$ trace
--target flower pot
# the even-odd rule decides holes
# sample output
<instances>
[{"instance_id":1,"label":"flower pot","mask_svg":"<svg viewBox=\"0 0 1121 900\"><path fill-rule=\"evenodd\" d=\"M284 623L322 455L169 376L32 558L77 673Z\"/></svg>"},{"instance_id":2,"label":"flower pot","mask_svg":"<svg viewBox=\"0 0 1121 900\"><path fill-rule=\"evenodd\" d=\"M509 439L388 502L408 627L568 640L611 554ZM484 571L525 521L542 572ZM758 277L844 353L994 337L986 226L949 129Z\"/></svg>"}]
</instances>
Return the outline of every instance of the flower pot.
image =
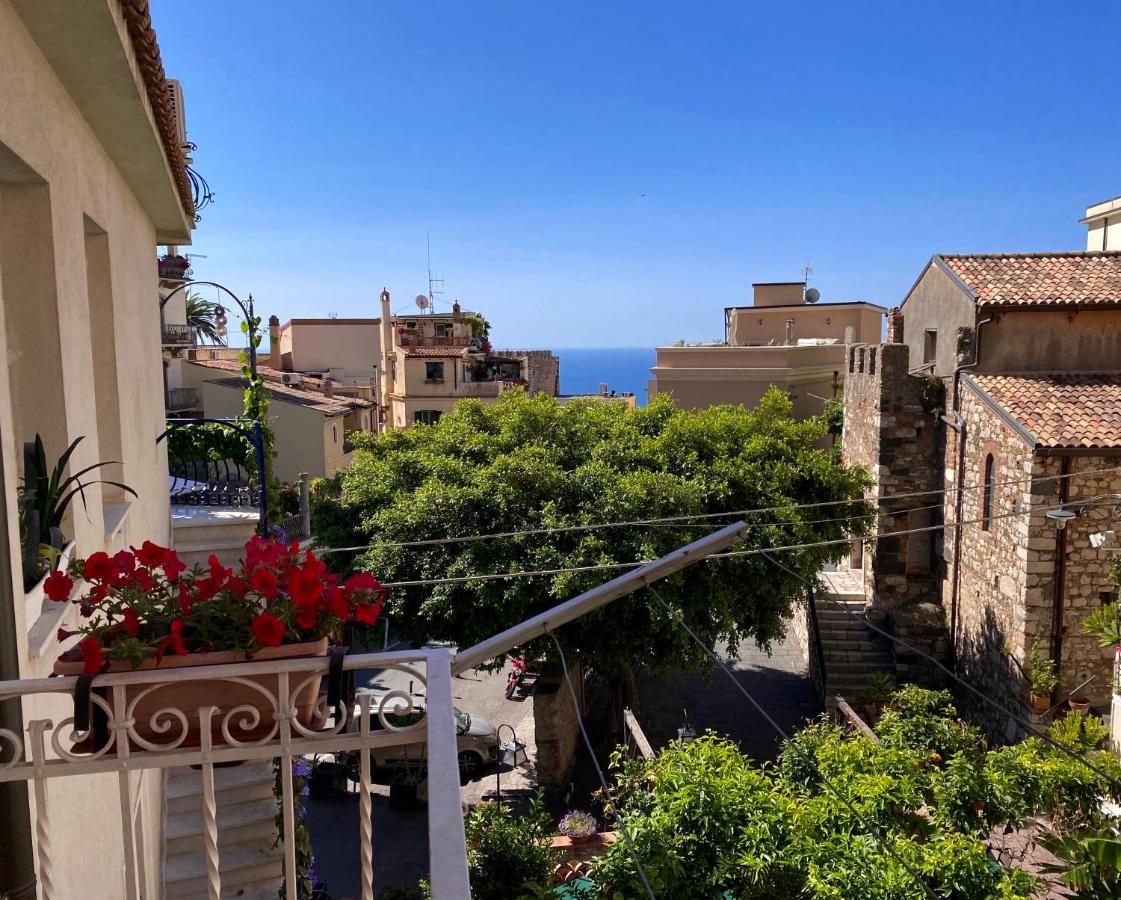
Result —
<instances>
[{"instance_id":1,"label":"flower pot","mask_svg":"<svg viewBox=\"0 0 1121 900\"><path fill-rule=\"evenodd\" d=\"M1051 699L1049 694L1040 694L1032 692L1030 696L1033 709L1038 712L1046 712L1051 706Z\"/></svg>"},{"instance_id":2,"label":"flower pot","mask_svg":"<svg viewBox=\"0 0 1121 900\"><path fill-rule=\"evenodd\" d=\"M309 779L309 788L310 794L314 799L323 800L338 799L346 795L346 791L348 776L348 766L344 763L329 761L323 761L315 764Z\"/></svg>"},{"instance_id":3,"label":"flower pot","mask_svg":"<svg viewBox=\"0 0 1121 900\"><path fill-rule=\"evenodd\" d=\"M220 710L211 718L213 746L218 747L263 740L276 725L274 704L279 692L279 677L276 673L240 674L236 681L228 679L177 680L169 673L168 681L157 684L130 684L125 686L125 709L115 709L112 689L98 689L96 679L93 691L108 703L116 718L135 720L129 731L130 745L138 749L194 748L200 746L199 708L213 706ZM250 657L243 651L220 651L164 657L158 668L162 671L326 655L327 637L314 641L263 648ZM313 727L320 692L318 677L299 687L309 676L301 672L288 678L297 720L306 727ZM106 712L91 699L91 733L73 746L72 752L95 752L107 743ZM53 668L58 675L81 675L84 663L60 659ZM110 673L135 670L128 662L112 661L106 671ZM156 670L155 660L146 658L135 671ZM187 718L185 727L173 710L179 710ZM229 741L223 732L223 723L230 734ZM251 709L259 714L256 723Z\"/></svg>"},{"instance_id":4,"label":"flower pot","mask_svg":"<svg viewBox=\"0 0 1121 900\"><path fill-rule=\"evenodd\" d=\"M585 844L590 842L597 838L599 834L585 834L581 835L566 835L572 844Z\"/></svg>"},{"instance_id":5,"label":"flower pot","mask_svg":"<svg viewBox=\"0 0 1121 900\"><path fill-rule=\"evenodd\" d=\"M1072 711L1088 714L1090 709L1090 703L1087 698L1073 696L1068 699L1068 703Z\"/></svg>"}]
</instances>

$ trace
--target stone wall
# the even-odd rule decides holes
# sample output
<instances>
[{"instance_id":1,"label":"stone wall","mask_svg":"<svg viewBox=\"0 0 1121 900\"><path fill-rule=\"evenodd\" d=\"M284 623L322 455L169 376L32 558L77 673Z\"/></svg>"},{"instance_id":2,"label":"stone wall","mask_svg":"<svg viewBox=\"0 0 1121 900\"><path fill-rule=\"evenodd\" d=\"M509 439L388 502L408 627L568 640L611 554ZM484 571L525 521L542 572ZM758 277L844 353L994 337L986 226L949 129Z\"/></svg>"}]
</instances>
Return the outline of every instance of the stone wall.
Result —
<instances>
[{"instance_id":1,"label":"stone wall","mask_svg":"<svg viewBox=\"0 0 1121 900\"><path fill-rule=\"evenodd\" d=\"M819 695L824 699L825 693L825 685L816 649L815 623L808 597L795 602L792 616L786 623L787 634L793 637L803 657L807 662L808 672ZM817 600L817 609L821 608L823 601Z\"/></svg>"},{"instance_id":2,"label":"stone wall","mask_svg":"<svg viewBox=\"0 0 1121 900\"><path fill-rule=\"evenodd\" d=\"M1055 645L1054 620L1056 599L1062 595L1060 686L1058 700L1091 675L1097 676L1083 692L1100 711L1108 707L1111 655L1082 631L1082 620L1116 589L1108 581L1109 554L1091 547L1089 534L1111 527L1112 506L1089 507L1060 534L1044 512L1065 497L1067 504L1121 490L1121 478L1116 472L1090 476L1078 474L1116 467L1118 458L1042 456L993 409L963 382L961 407L966 433L957 624L955 637L959 674L988 695L1024 715L1027 686L1021 672L1033 642L1038 638L1043 654L1052 654ZM963 702L994 736L1008 740L1021 736L1021 727L998 711L963 696ZM994 462L991 521L984 522L985 466L990 454ZM954 583L952 534L947 531L948 566L944 592L948 607ZM1066 573L1062 592L1056 592L1057 560L1060 546L1064 549ZM956 468L956 447L952 441L945 452L949 487ZM1074 477L1058 480L1065 470ZM946 516L953 522L952 506Z\"/></svg>"},{"instance_id":3,"label":"stone wall","mask_svg":"<svg viewBox=\"0 0 1121 900\"><path fill-rule=\"evenodd\" d=\"M548 350L503 350L494 352L495 356L523 359L523 375L528 383L527 392L531 394L544 393L550 396L557 396L559 392L559 358Z\"/></svg>"},{"instance_id":4,"label":"stone wall","mask_svg":"<svg viewBox=\"0 0 1121 900\"><path fill-rule=\"evenodd\" d=\"M535 763L539 785L547 790L563 790L572 778L575 765L579 735L579 722L567 684L561 676L559 687L555 692L534 694L533 709L537 756ZM583 678L581 665L574 661L569 664L569 673L578 696L583 706Z\"/></svg>"}]
</instances>

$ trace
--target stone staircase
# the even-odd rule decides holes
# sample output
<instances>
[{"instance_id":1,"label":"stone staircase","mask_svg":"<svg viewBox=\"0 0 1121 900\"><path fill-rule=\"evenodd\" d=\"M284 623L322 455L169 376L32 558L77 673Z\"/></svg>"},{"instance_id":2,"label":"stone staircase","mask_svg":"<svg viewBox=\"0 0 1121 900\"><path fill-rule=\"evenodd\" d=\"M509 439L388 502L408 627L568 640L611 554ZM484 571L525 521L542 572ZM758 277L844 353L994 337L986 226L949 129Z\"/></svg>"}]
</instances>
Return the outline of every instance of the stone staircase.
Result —
<instances>
[{"instance_id":1,"label":"stone staircase","mask_svg":"<svg viewBox=\"0 0 1121 900\"><path fill-rule=\"evenodd\" d=\"M244 556L244 545L256 531L259 518L257 510L183 506L172 506L173 546L184 563L190 568L197 564L205 568L211 554L215 554L223 565L233 566Z\"/></svg>"},{"instance_id":2,"label":"stone staircase","mask_svg":"<svg viewBox=\"0 0 1121 900\"><path fill-rule=\"evenodd\" d=\"M825 595L818 598L816 605L819 628L826 670L826 693L830 696L839 694L851 701L859 691L872 685L874 671L895 672L891 641L868 628L863 590L858 578L847 572L822 573L827 589Z\"/></svg>"},{"instance_id":3,"label":"stone staircase","mask_svg":"<svg viewBox=\"0 0 1121 900\"><path fill-rule=\"evenodd\" d=\"M283 868L283 848L274 845L278 834L275 819L279 808L273 794L274 775L271 761L253 761L235 767L214 769L221 885L221 896L249 900L275 900L282 882ZM167 770L164 837L163 896L169 900L204 900L208 897L202 809L203 802L201 772L186 766Z\"/></svg>"}]
</instances>

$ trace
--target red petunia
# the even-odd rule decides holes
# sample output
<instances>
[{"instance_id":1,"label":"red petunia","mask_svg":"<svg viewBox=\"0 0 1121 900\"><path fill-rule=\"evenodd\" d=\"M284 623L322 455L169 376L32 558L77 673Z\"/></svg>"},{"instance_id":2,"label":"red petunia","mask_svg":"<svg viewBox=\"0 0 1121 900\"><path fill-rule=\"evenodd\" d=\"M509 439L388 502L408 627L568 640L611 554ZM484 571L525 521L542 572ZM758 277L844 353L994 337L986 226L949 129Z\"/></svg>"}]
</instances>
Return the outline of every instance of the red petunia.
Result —
<instances>
[{"instance_id":1,"label":"red petunia","mask_svg":"<svg viewBox=\"0 0 1121 900\"><path fill-rule=\"evenodd\" d=\"M162 566L170 552L168 549L146 540L136 552L136 557L140 564L150 569Z\"/></svg>"},{"instance_id":2,"label":"red petunia","mask_svg":"<svg viewBox=\"0 0 1121 900\"><path fill-rule=\"evenodd\" d=\"M373 625L377 620L381 610L382 605L380 601L372 604L361 604L356 607L354 611L354 617L356 621L366 624Z\"/></svg>"},{"instance_id":3,"label":"red petunia","mask_svg":"<svg viewBox=\"0 0 1121 900\"><path fill-rule=\"evenodd\" d=\"M251 625L255 639L261 646L279 646L283 640L285 628L282 622L274 615L268 612L263 612L253 619Z\"/></svg>"},{"instance_id":4,"label":"red petunia","mask_svg":"<svg viewBox=\"0 0 1121 900\"><path fill-rule=\"evenodd\" d=\"M177 580L179 575L188 568L173 551L169 551L162 565L163 570L167 578L172 581Z\"/></svg>"},{"instance_id":5,"label":"red petunia","mask_svg":"<svg viewBox=\"0 0 1121 900\"><path fill-rule=\"evenodd\" d=\"M382 584L371 574L364 572L360 572L347 579L344 586L348 592L363 591L368 591L379 592L383 590Z\"/></svg>"},{"instance_id":6,"label":"red petunia","mask_svg":"<svg viewBox=\"0 0 1121 900\"><path fill-rule=\"evenodd\" d=\"M259 568L254 571L250 577L250 586L255 592L268 599L273 599L278 595L279 589L278 583L276 575L272 570L265 568Z\"/></svg>"},{"instance_id":7,"label":"red petunia","mask_svg":"<svg viewBox=\"0 0 1121 900\"><path fill-rule=\"evenodd\" d=\"M98 551L88 557L85 561L83 567L83 577L88 581L112 582L116 579L118 572L116 565L104 551Z\"/></svg>"},{"instance_id":8,"label":"red petunia","mask_svg":"<svg viewBox=\"0 0 1121 900\"><path fill-rule=\"evenodd\" d=\"M176 655L188 655L189 651L185 643L182 638L182 632L185 622L181 619L174 619L170 624L170 632L169 639L171 648Z\"/></svg>"},{"instance_id":9,"label":"red petunia","mask_svg":"<svg viewBox=\"0 0 1121 900\"><path fill-rule=\"evenodd\" d=\"M335 615L344 620L350 617L350 605L344 590L335 585L331 585L326 588L324 596L324 602L328 610Z\"/></svg>"},{"instance_id":10,"label":"red petunia","mask_svg":"<svg viewBox=\"0 0 1121 900\"><path fill-rule=\"evenodd\" d=\"M311 630L316 627L318 620L318 609L315 603L297 606L295 620L297 627L303 630Z\"/></svg>"},{"instance_id":11,"label":"red petunia","mask_svg":"<svg viewBox=\"0 0 1121 900\"><path fill-rule=\"evenodd\" d=\"M233 575L232 570L222 565L215 554L211 554L208 559L210 573L209 577L215 586L216 591L221 589Z\"/></svg>"},{"instance_id":12,"label":"red petunia","mask_svg":"<svg viewBox=\"0 0 1121 900\"><path fill-rule=\"evenodd\" d=\"M83 674L95 674L101 671L104 665L104 659L101 646L97 638L91 635L83 639L78 646L84 663Z\"/></svg>"},{"instance_id":13,"label":"red petunia","mask_svg":"<svg viewBox=\"0 0 1121 900\"><path fill-rule=\"evenodd\" d=\"M132 580L134 584L142 590L148 592L153 590L155 583L153 576L149 572L144 569L136 569L132 574Z\"/></svg>"},{"instance_id":14,"label":"red petunia","mask_svg":"<svg viewBox=\"0 0 1121 900\"><path fill-rule=\"evenodd\" d=\"M139 631L139 618L136 612L130 607L126 607L122 610L123 620L122 625L126 632L133 637L138 637Z\"/></svg>"},{"instance_id":15,"label":"red petunia","mask_svg":"<svg viewBox=\"0 0 1121 900\"><path fill-rule=\"evenodd\" d=\"M135 556L127 550L122 550L113 556L113 561L117 569L119 575L123 577L132 575L135 568Z\"/></svg>"},{"instance_id":16,"label":"red petunia","mask_svg":"<svg viewBox=\"0 0 1121 900\"><path fill-rule=\"evenodd\" d=\"M50 600L58 602L65 602L69 600L74 584L73 580L64 572L60 570L54 570L47 578L44 583L44 594Z\"/></svg>"},{"instance_id":17,"label":"red petunia","mask_svg":"<svg viewBox=\"0 0 1121 900\"><path fill-rule=\"evenodd\" d=\"M288 591L294 603L301 606L312 605L317 602L323 590L323 584L315 574L309 572L304 568L290 568L286 574Z\"/></svg>"},{"instance_id":18,"label":"red petunia","mask_svg":"<svg viewBox=\"0 0 1121 900\"><path fill-rule=\"evenodd\" d=\"M236 577L231 577L227 583L226 588L239 599L244 599L248 590L248 586L240 579Z\"/></svg>"}]
</instances>

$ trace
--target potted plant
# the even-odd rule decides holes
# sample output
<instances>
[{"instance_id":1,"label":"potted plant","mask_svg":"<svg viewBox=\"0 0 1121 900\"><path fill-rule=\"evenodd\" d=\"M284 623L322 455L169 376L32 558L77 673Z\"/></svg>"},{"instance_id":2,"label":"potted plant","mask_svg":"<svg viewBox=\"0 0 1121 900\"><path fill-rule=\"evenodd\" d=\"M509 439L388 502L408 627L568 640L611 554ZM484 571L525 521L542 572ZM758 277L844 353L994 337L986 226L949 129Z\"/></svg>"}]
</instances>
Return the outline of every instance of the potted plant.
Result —
<instances>
[{"instance_id":1,"label":"potted plant","mask_svg":"<svg viewBox=\"0 0 1121 900\"><path fill-rule=\"evenodd\" d=\"M84 624L75 632L59 631L60 640L80 635L80 641L54 664L59 675L91 674L139 669L192 667L325 655L329 637L338 635L346 625L374 626L386 591L372 575L360 573L341 583L310 550L301 557L298 547L255 536L246 544L244 560L236 570L223 566L213 554L206 569L187 570L174 551L147 541L138 549L123 550L112 557L102 551L70 563L68 574L58 570L46 579L45 588L48 599L78 604ZM195 712L201 705L218 705L228 719L236 707L252 706L260 715L257 723L235 717L226 723L239 741L263 736L273 730L276 710L268 697L278 697L278 675L263 673L233 681L173 680L152 691L149 684L126 687L134 734L152 743L175 741L177 735L150 719L158 711L172 706L186 713L184 746L197 744L199 724ZM291 687L296 717L305 727L313 724L319 691L319 678ZM90 587L70 601L76 579L83 579ZM221 713L214 720L216 742L223 743Z\"/></svg>"},{"instance_id":2,"label":"potted plant","mask_svg":"<svg viewBox=\"0 0 1121 900\"><path fill-rule=\"evenodd\" d=\"M584 843L589 841L599 833L598 823L591 813L581 810L569 811L558 823L558 830L560 834L566 837L573 843Z\"/></svg>"},{"instance_id":3,"label":"potted plant","mask_svg":"<svg viewBox=\"0 0 1121 900\"><path fill-rule=\"evenodd\" d=\"M1041 652L1038 637L1031 645L1028 662L1029 666L1028 674L1032 707L1037 711L1044 712L1051 707L1051 696L1057 685L1057 679L1054 662Z\"/></svg>"},{"instance_id":4,"label":"potted plant","mask_svg":"<svg viewBox=\"0 0 1121 900\"><path fill-rule=\"evenodd\" d=\"M866 715L873 720L878 719L882 713L885 706L896 689L894 677L891 673L883 670L875 670L872 674L872 685L858 692L855 699L862 705Z\"/></svg>"},{"instance_id":5,"label":"potted plant","mask_svg":"<svg viewBox=\"0 0 1121 900\"><path fill-rule=\"evenodd\" d=\"M186 257L179 255L172 255L168 254L158 259L158 268L160 277L164 278L179 279L185 278L189 267L189 261Z\"/></svg>"}]
</instances>

